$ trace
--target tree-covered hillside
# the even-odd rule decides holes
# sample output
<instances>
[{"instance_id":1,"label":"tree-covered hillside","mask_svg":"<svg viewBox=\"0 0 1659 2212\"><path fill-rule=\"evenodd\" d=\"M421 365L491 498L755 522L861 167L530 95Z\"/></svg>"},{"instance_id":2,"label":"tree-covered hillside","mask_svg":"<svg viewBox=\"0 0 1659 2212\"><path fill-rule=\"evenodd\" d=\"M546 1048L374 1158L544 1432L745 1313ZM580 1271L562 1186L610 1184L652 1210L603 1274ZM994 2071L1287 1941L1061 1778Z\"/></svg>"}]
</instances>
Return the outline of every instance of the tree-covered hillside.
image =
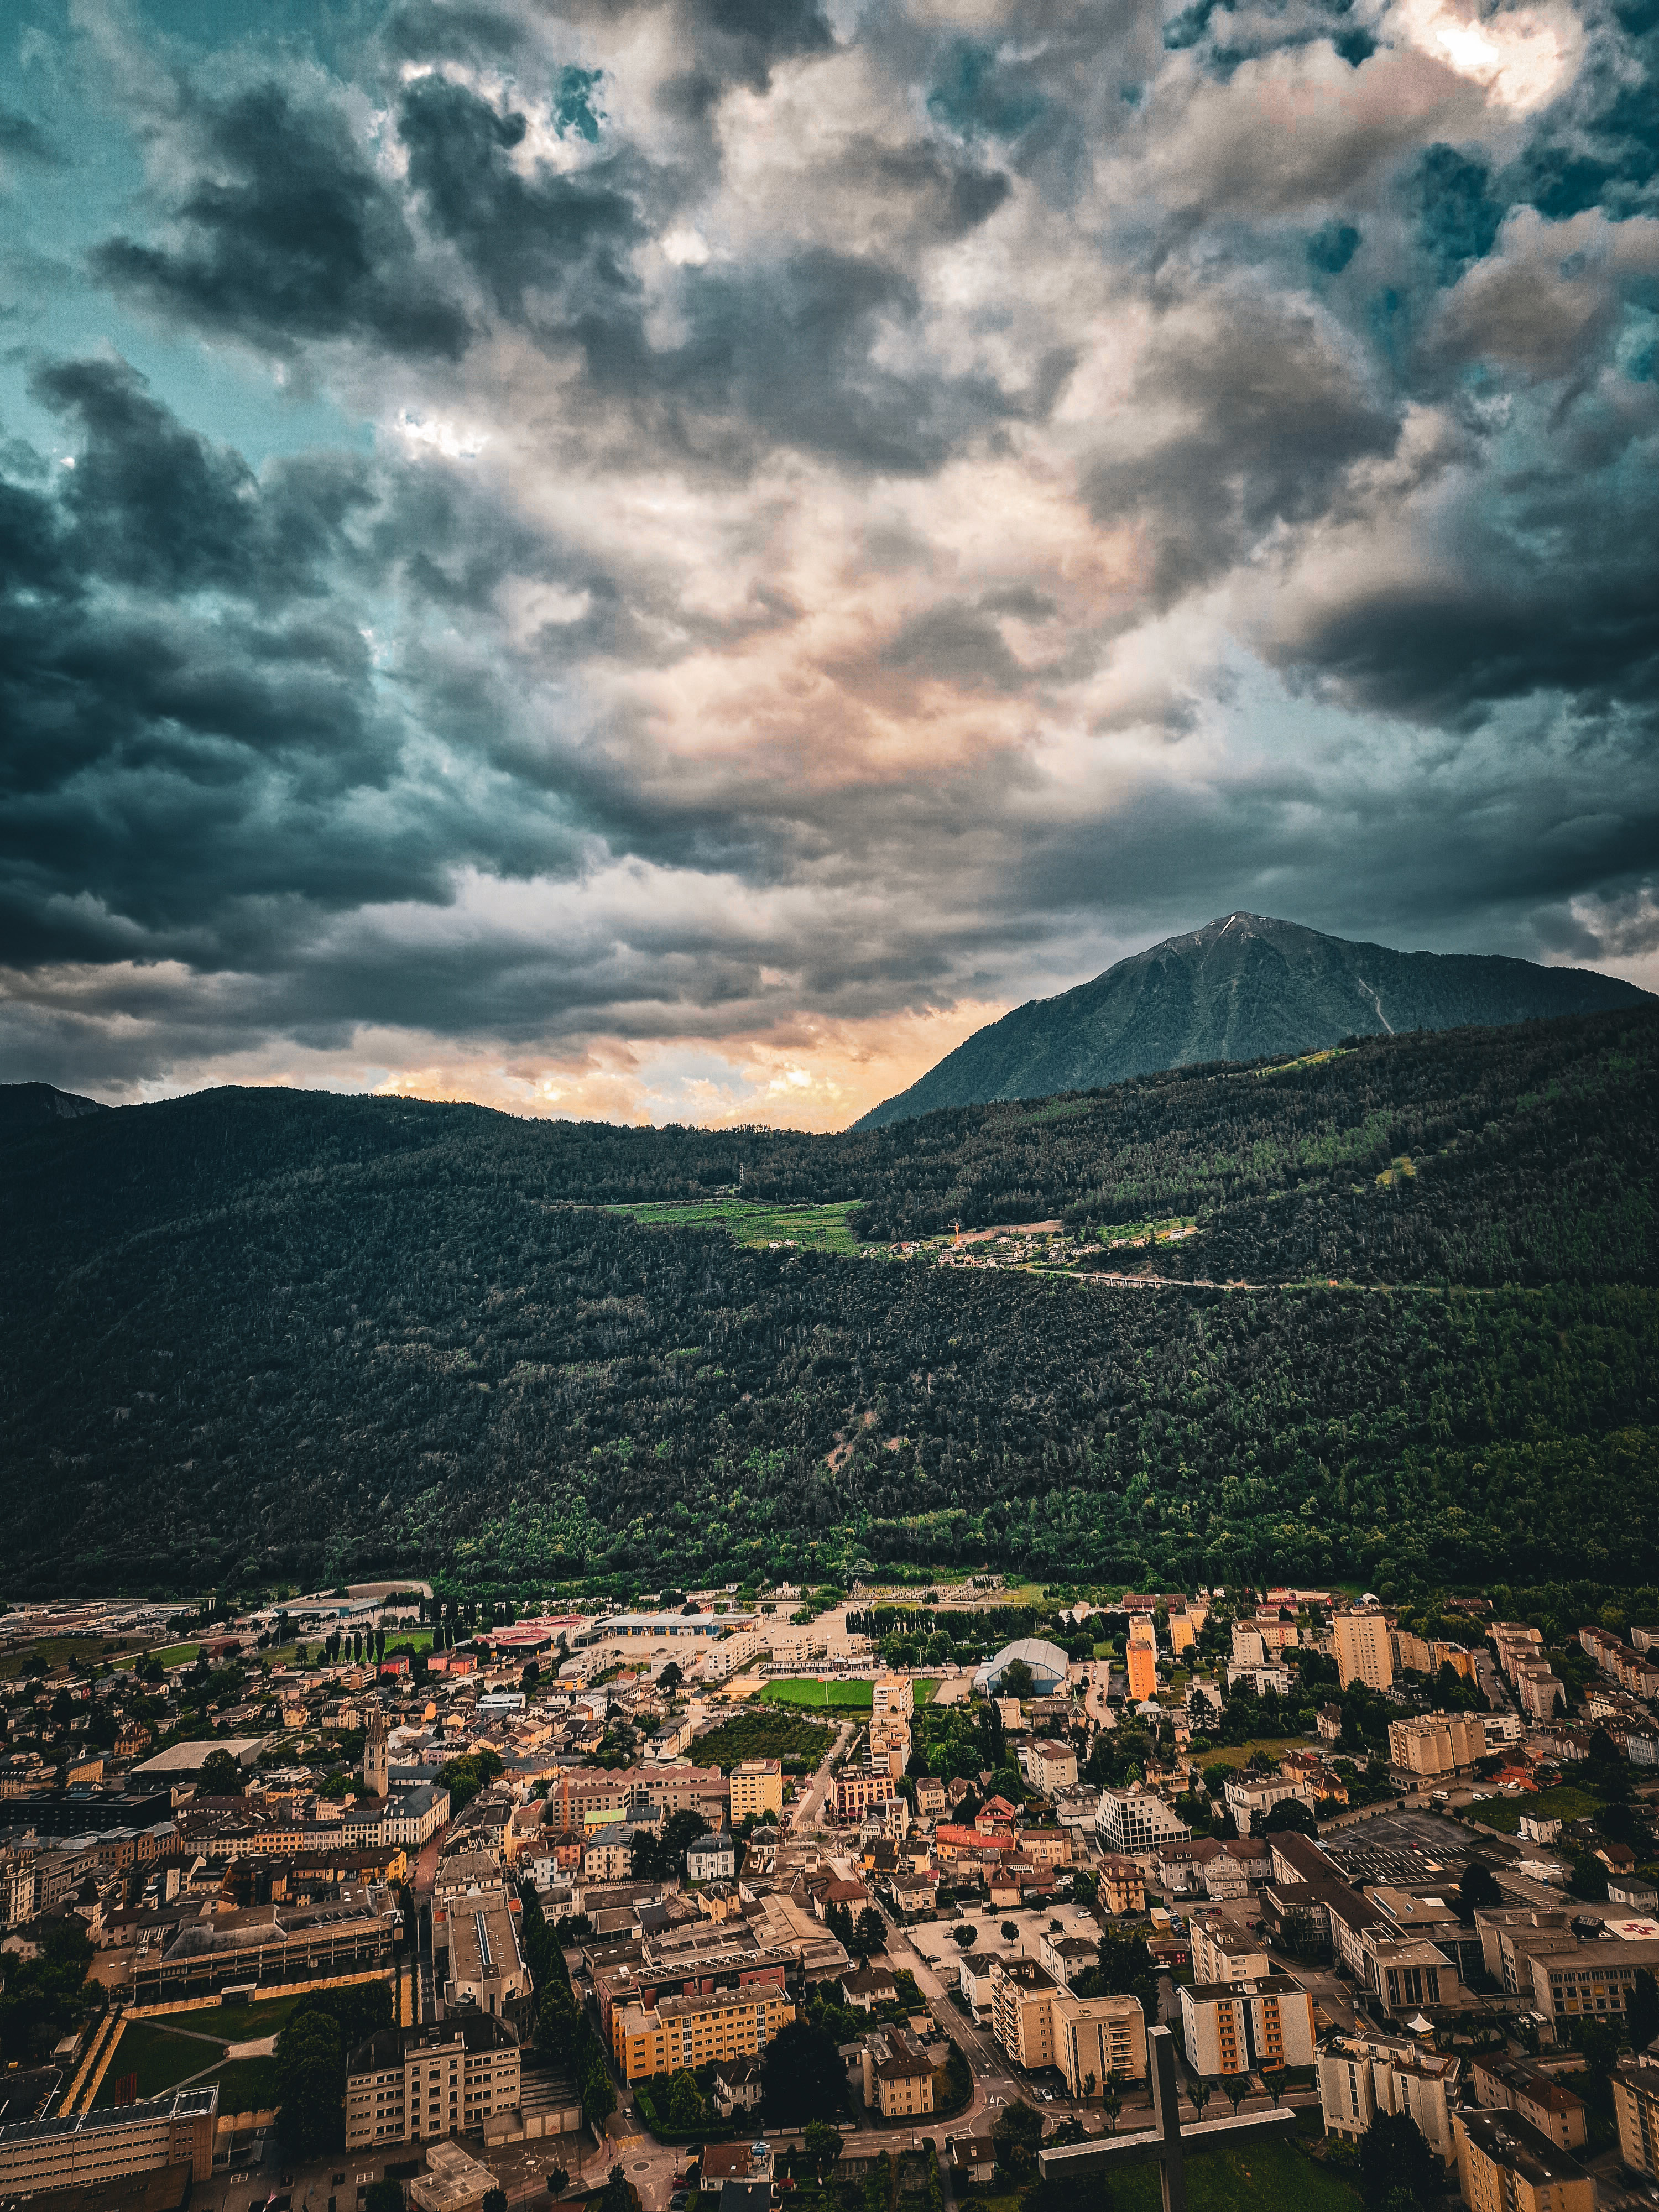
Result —
<instances>
[{"instance_id":1,"label":"tree-covered hillside","mask_svg":"<svg viewBox=\"0 0 1659 2212\"><path fill-rule=\"evenodd\" d=\"M444 1561L500 1587L577 1567L829 1569L854 1558L1000 1563L1158 1583L1242 1572L1378 1579L1577 1571L1641 1579L1659 1571L1659 1291L1597 1283L1502 1291L1103 1291L1069 1280L741 1249L717 1231L651 1229L568 1201L580 1135L461 1109L264 1092L222 1093L64 1124L0 1155L0 1492L11 1588L233 1583L246 1576L340 1577ZM1566 1054L1512 1125L1621 1084L1652 1035L1594 1025L1535 1048ZM1636 1132L1589 1117L1587 1157L1611 1160L1632 1206L1647 1203L1638 1155L1651 1159L1651 1084L1624 1101ZM1323 1109L1318 1068L1219 1079L1239 1099L1291 1100L1287 1156ZM727 1141L670 1132L660 1150L681 1168ZM1380 1188L1407 1209L1435 1185L1428 1170ZM1200 1128L1170 1155L1200 1163L1218 1147ZM1158 1086L1146 1099L1087 1111L1169 1111ZM1529 1178L1574 1167L1516 1150ZM1328 1172L1311 1195L1255 1206L1268 1218L1335 1188ZM1544 1187L1525 1183L1540 1221L1560 1215ZM595 1137L616 1156L629 1132Z\"/></svg>"},{"instance_id":2,"label":"tree-covered hillside","mask_svg":"<svg viewBox=\"0 0 1659 2212\"><path fill-rule=\"evenodd\" d=\"M1104 1228L1176 1214L1197 1218L1201 1234L1161 1266L1221 1280L1344 1276L1375 1282L1658 1281L1659 1010L1497 1028L1354 1040L1342 1050L1256 1066L1174 1070L1106 1090L1029 1103L953 1109L876 1131L829 1136L754 1128L724 1132L521 1120L476 1107L270 1091L228 1091L34 1128L0 1155L0 1194L13 1256L0 1264L0 1296L83 1239L139 1232L287 1179L296 1196L346 1171L399 1169L417 1178L481 1177L524 1205L701 1200L737 1186L760 1202L860 1201L852 1224L866 1239L914 1237L950 1227L1062 1217L1074 1226Z\"/></svg>"}]
</instances>

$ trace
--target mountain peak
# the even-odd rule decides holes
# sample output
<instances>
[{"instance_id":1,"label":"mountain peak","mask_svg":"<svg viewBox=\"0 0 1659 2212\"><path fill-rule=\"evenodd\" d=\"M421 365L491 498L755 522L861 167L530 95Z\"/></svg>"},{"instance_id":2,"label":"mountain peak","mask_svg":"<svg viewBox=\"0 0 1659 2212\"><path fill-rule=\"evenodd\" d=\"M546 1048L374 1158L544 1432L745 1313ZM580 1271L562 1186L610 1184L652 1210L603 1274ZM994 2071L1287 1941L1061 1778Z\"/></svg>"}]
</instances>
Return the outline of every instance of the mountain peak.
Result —
<instances>
[{"instance_id":1,"label":"mountain peak","mask_svg":"<svg viewBox=\"0 0 1659 2212\"><path fill-rule=\"evenodd\" d=\"M1121 960L1100 975L1053 999L1030 1001L970 1037L908 1090L869 1112L854 1127L866 1129L943 1108L1096 1088L1171 1066L1322 1048L1347 1036L1488 1025L1616 1009L1651 999L1635 986L1587 970L1553 968L1501 956L1440 955L1335 938L1291 921L1236 910Z\"/></svg>"}]
</instances>

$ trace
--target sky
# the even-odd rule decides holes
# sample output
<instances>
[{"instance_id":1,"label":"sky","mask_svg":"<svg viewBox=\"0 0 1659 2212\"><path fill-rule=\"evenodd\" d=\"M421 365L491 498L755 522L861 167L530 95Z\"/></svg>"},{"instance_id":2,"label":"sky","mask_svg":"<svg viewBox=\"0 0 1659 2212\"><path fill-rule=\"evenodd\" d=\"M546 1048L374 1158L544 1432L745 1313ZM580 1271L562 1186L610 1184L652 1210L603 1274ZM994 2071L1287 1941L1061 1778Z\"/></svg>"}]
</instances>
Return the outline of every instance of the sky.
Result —
<instances>
[{"instance_id":1,"label":"sky","mask_svg":"<svg viewBox=\"0 0 1659 2212\"><path fill-rule=\"evenodd\" d=\"M235 1081L471 1097L525 1113L842 1127L1006 1009L1237 908L1410 949L1497 951L1597 967L1659 989L1659 9L1655 0L683 0L558 7L543 0L0 1L0 1072L124 1103Z\"/></svg>"}]
</instances>

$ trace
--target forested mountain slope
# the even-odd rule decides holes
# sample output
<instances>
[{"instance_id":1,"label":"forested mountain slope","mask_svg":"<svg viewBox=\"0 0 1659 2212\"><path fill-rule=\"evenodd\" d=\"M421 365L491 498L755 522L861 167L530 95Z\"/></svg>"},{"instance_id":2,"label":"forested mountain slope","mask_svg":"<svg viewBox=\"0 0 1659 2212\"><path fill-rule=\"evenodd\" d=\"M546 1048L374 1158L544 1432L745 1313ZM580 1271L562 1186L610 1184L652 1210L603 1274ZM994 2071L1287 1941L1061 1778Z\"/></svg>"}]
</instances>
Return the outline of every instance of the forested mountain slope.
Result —
<instances>
[{"instance_id":1,"label":"forested mountain slope","mask_svg":"<svg viewBox=\"0 0 1659 2212\"><path fill-rule=\"evenodd\" d=\"M1198 1219L1200 1235L1158 1266L1223 1280L1339 1276L1377 1282L1659 1281L1659 1011L1354 1042L1352 1048L1282 1065L1170 1071L1100 1093L946 1111L877 1131L822 1137L792 1131L658 1129L520 1120L479 1108L277 1091L222 1091L51 1127L0 1158L0 1206L21 1278L0 1258L0 1312L10 1282L48 1279L63 1255L120 1227L129 1235L286 1182L298 1195L376 1162L436 1181L487 1179L508 1200L535 1203L704 1200L738 1182L751 1199L803 1202L858 1199L854 1226L867 1239L911 1237L950 1227L1053 1218L1103 1230L1180 1214Z\"/></svg>"},{"instance_id":2,"label":"forested mountain slope","mask_svg":"<svg viewBox=\"0 0 1659 2212\"><path fill-rule=\"evenodd\" d=\"M1510 1023L1638 1006L1649 997L1632 984L1591 971L1547 968L1510 957L1403 953L1378 945L1350 942L1279 920L1237 912L1120 962L1092 981L1049 1000L1030 1001L968 1039L909 1089L873 1109L854 1127L869 1129L939 1109L989 1101L1023 1100L1114 1084L1149 1072L1214 1060L1246 1060L1326 1048L1346 1035L1384 1035Z\"/></svg>"},{"instance_id":3,"label":"forested mountain slope","mask_svg":"<svg viewBox=\"0 0 1659 2212\"><path fill-rule=\"evenodd\" d=\"M860 1554L1169 1579L1232 1573L1406 1578L1562 1570L1651 1578L1659 1518L1659 1294L1654 1282L1655 1018L1638 1014L1440 1039L1379 1040L1314 1066L1173 1076L1042 1109L978 1109L854 1139L619 1131L522 1122L477 1109L258 1091L222 1092L54 1125L0 1152L0 1492L10 1587L140 1586L400 1571L441 1556L505 1588L560 1567L838 1567ZM890 1212L910 1179L925 1209L963 1188L1090 1212L1194 1193L1205 1226L1178 1263L1224 1249L1253 1280L1345 1235L1398 1290L1103 1291L1071 1280L743 1249L710 1229L649 1230L572 1200L710 1184L742 1154L746 1170L848 1195L869 1177ZM1553 1274L1575 1280L1497 1291L1434 1287Z\"/></svg>"}]
</instances>

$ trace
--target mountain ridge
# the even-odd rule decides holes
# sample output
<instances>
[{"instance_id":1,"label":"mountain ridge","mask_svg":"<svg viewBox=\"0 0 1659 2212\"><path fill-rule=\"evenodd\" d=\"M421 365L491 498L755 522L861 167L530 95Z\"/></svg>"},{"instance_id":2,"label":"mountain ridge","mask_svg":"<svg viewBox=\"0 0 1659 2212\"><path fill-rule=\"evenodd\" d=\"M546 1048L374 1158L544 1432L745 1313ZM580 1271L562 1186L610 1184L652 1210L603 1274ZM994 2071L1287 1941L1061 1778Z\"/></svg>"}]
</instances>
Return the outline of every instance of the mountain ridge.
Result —
<instances>
[{"instance_id":1,"label":"mountain ridge","mask_svg":"<svg viewBox=\"0 0 1659 2212\"><path fill-rule=\"evenodd\" d=\"M909 1087L859 1117L850 1129L862 1133L941 1108L1048 1097L1212 1060L1241 1061L1336 1045L1346 1036L1487 1025L1632 1007L1654 999L1633 984L1588 969L1547 967L1506 956L1405 952L1367 941L1341 939L1292 922L1238 910L1127 957L1091 980L1048 999L1030 1000L969 1037Z\"/></svg>"},{"instance_id":2,"label":"mountain ridge","mask_svg":"<svg viewBox=\"0 0 1659 2212\"><path fill-rule=\"evenodd\" d=\"M27 1081L17 1084L0 1085L0 1139L31 1133L58 1122L112 1111L100 1102L63 1091L41 1081Z\"/></svg>"}]
</instances>

